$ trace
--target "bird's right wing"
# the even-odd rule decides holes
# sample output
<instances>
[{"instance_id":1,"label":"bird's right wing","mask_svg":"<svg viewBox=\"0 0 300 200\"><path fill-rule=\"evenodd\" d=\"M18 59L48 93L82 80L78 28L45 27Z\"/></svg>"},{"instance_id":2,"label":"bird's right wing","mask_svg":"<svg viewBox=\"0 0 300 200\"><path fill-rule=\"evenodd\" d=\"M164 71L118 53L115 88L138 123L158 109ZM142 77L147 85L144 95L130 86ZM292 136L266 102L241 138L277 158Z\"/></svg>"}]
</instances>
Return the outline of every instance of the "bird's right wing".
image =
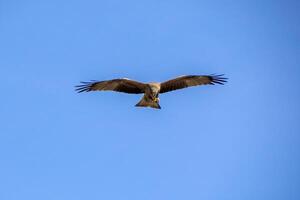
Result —
<instances>
[{"instance_id":1,"label":"bird's right wing","mask_svg":"<svg viewBox=\"0 0 300 200\"><path fill-rule=\"evenodd\" d=\"M146 84L132 80L124 78L121 79L116 79L104 81L102 81L80 82L83 84L81 85L75 86L77 91L80 93L82 92L97 91L112 91L128 93L134 94L143 93L146 86Z\"/></svg>"},{"instance_id":2,"label":"bird's right wing","mask_svg":"<svg viewBox=\"0 0 300 200\"><path fill-rule=\"evenodd\" d=\"M209 85L220 84L224 84L227 80L227 78L224 78L223 75L188 75L186 76L181 76L174 79L169 80L161 83L160 93L163 93L179 89L181 89L193 86L204 85L211 84Z\"/></svg>"}]
</instances>

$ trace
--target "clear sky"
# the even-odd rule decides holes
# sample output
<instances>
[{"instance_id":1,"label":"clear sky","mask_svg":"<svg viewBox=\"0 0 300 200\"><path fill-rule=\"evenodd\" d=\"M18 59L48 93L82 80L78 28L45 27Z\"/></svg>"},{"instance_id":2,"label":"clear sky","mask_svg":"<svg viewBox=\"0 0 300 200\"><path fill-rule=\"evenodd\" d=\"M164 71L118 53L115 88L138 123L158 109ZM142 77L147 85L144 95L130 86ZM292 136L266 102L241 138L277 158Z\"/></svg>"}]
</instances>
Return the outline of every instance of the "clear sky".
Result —
<instances>
[{"instance_id":1,"label":"clear sky","mask_svg":"<svg viewBox=\"0 0 300 200\"><path fill-rule=\"evenodd\" d=\"M83 200L90 199L113 200L254 200L300 200L300 123L300 79L300 2L295 0L149 0L66 0L36 1L0 0L0 75L1 79L0 120L0 200ZM125 77L141 81L161 81L185 74L225 73L229 80L227 85L196 87L160 95L162 110L134 108L141 96L109 92L101 92L78 94L73 91L79 81L102 80Z\"/></svg>"}]
</instances>

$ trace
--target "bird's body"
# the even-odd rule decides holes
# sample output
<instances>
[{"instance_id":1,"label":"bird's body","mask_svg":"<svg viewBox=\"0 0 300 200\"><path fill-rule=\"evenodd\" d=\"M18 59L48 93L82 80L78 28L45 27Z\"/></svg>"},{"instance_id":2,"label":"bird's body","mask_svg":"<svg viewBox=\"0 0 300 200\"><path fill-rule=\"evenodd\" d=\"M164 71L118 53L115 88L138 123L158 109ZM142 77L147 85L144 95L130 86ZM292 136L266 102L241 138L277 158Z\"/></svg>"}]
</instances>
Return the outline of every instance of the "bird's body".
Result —
<instances>
[{"instance_id":1,"label":"bird's body","mask_svg":"<svg viewBox=\"0 0 300 200\"><path fill-rule=\"evenodd\" d=\"M160 83L148 83L145 88L145 92L141 100L136 105L136 106L143 107L150 107L159 109L161 108L159 104L159 97L158 99L160 88Z\"/></svg>"},{"instance_id":2,"label":"bird's body","mask_svg":"<svg viewBox=\"0 0 300 200\"><path fill-rule=\"evenodd\" d=\"M161 108L159 104L159 94L175 90L193 86L211 84L209 85L220 84L224 84L228 78L221 77L224 75L215 75L205 76L189 75L187 76L181 76L171 80L160 83L159 82L143 83L132 80L126 78L109 80L107 81L102 81L82 82L81 81L82 85L76 86L78 92L101 91L110 91L123 92L133 94L144 94L142 98L135 106L142 107L150 107L154 108L159 109Z\"/></svg>"}]
</instances>

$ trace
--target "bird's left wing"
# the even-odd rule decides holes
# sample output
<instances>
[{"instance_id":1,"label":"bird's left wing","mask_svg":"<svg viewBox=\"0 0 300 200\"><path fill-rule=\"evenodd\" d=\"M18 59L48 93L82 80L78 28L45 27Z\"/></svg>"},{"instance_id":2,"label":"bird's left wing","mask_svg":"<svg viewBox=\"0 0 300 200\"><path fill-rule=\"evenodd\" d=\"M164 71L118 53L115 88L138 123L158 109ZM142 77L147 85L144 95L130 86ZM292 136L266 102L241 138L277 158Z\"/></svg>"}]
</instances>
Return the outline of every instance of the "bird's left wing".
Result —
<instances>
[{"instance_id":1,"label":"bird's left wing","mask_svg":"<svg viewBox=\"0 0 300 200\"><path fill-rule=\"evenodd\" d=\"M75 86L77 91L80 93L82 92L97 91L113 91L120 92L129 93L133 94L144 93L144 89L146 85L146 84L132 80L125 78L121 78L123 79L116 79L104 81L102 81L80 82L83 84L81 85Z\"/></svg>"},{"instance_id":2,"label":"bird's left wing","mask_svg":"<svg viewBox=\"0 0 300 200\"><path fill-rule=\"evenodd\" d=\"M223 75L188 75L186 76L181 76L171 80L165 81L167 82L162 82L160 86L160 93L163 93L179 89L181 89L193 86L204 85L208 84L212 85L217 84L224 84L227 80L227 78L224 78Z\"/></svg>"}]
</instances>

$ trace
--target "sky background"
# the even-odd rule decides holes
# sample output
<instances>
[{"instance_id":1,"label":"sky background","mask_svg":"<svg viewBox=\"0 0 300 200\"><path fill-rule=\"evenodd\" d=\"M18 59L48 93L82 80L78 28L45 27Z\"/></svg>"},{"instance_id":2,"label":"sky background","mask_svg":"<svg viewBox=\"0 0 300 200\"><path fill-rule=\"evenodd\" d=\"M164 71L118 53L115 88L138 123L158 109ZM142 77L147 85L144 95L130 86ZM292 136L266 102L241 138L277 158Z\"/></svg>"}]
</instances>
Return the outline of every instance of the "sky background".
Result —
<instances>
[{"instance_id":1,"label":"sky background","mask_svg":"<svg viewBox=\"0 0 300 200\"><path fill-rule=\"evenodd\" d=\"M117 200L220 200L296 200L300 199L300 123L300 79L300 2L295 0L231 0L126 0L66 0L36 1L0 0L0 91L0 200L79 200L94 199ZM104 80L126 77L141 81L161 81L185 74L208 74L212 73L226 74L230 81L226 85L196 87L160 95L162 110L134 108L141 96L109 92L101 92L78 94L73 91L79 81Z\"/></svg>"}]
</instances>

